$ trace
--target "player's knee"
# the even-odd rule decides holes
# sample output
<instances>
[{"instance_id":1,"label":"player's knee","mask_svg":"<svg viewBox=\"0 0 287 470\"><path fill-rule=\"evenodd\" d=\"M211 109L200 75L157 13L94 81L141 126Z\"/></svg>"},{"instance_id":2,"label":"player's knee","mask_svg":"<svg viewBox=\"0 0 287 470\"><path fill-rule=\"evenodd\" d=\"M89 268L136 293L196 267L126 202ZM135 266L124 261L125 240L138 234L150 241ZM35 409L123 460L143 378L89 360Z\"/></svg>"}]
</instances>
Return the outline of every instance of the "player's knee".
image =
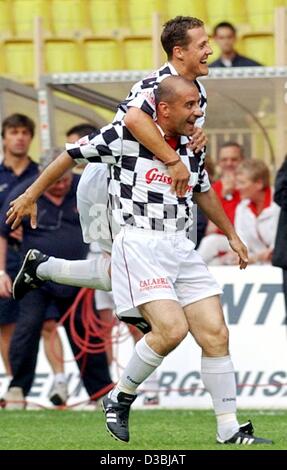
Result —
<instances>
[{"instance_id":1,"label":"player's knee","mask_svg":"<svg viewBox=\"0 0 287 470\"><path fill-rule=\"evenodd\" d=\"M228 329L227 329L226 325L221 325L214 329L210 332L204 336L202 348L206 354L210 355L225 355L228 353L229 333Z\"/></svg>"},{"instance_id":2,"label":"player's knee","mask_svg":"<svg viewBox=\"0 0 287 470\"><path fill-rule=\"evenodd\" d=\"M225 326L227 325L224 325L219 328L216 336L217 340L219 346L226 347L228 347L229 337L229 332L227 327Z\"/></svg>"},{"instance_id":3,"label":"player's knee","mask_svg":"<svg viewBox=\"0 0 287 470\"><path fill-rule=\"evenodd\" d=\"M184 324L174 326L166 330L165 335L165 342L168 347L169 351L170 351L177 347L183 340L186 336L188 332L188 325L183 323Z\"/></svg>"}]
</instances>

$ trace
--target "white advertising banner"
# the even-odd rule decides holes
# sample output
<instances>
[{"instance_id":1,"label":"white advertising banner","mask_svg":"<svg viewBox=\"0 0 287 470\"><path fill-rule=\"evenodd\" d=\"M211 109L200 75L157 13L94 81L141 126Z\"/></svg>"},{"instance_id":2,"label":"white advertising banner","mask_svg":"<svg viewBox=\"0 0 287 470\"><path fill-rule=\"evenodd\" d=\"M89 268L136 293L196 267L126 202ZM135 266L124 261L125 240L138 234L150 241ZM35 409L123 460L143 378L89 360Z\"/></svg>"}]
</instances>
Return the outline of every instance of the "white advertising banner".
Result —
<instances>
[{"instance_id":1,"label":"white advertising banner","mask_svg":"<svg viewBox=\"0 0 287 470\"><path fill-rule=\"evenodd\" d=\"M238 407L243 408L287 408L287 327L284 323L285 314L282 287L282 273L280 269L267 266L250 266L244 272L235 267L211 267L211 271L223 288L222 302L225 316L230 332L230 349L236 373L238 388ZM160 406L165 408L208 408L212 405L209 395L203 388L200 378L200 349L189 335L178 348L168 356L158 370L158 375L160 390ZM47 395L52 384L52 378L48 365L41 349L37 366L36 376L28 400L46 406L50 406ZM79 372L74 362L68 362L65 369L69 379L70 405L87 400L87 395L79 380ZM129 339L118 345L118 362L123 367L127 362L133 349L133 341ZM0 395L5 392L7 381L0 363ZM72 359L72 353L63 332L65 347L65 356ZM135 407L142 407L142 400L140 395L135 403ZM114 365L112 370L115 381L119 368Z\"/></svg>"}]
</instances>

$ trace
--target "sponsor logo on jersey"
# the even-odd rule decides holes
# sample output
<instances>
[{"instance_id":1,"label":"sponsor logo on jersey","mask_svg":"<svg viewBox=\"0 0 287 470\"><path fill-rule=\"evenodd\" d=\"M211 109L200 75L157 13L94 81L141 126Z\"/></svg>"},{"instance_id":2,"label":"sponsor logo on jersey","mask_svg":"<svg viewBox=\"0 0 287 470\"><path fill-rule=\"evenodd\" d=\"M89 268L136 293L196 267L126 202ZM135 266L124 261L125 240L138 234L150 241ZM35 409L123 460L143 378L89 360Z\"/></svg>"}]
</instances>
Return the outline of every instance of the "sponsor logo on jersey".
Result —
<instances>
[{"instance_id":1,"label":"sponsor logo on jersey","mask_svg":"<svg viewBox=\"0 0 287 470\"><path fill-rule=\"evenodd\" d=\"M162 172L161 172L156 168L152 168L147 172L145 176L147 185L148 184L150 184L153 182L159 182L170 185L172 184L172 178L168 175ZM192 189L192 185L188 185L188 191L191 191Z\"/></svg>"}]
</instances>

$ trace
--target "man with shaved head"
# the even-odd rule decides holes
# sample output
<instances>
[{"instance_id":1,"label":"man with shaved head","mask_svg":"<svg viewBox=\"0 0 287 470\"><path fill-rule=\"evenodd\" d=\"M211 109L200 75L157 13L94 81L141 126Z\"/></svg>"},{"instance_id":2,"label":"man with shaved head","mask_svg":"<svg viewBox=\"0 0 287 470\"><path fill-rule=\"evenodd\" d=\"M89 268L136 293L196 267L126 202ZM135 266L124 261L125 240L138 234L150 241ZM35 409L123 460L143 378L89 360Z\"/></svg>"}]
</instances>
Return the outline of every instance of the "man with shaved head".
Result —
<instances>
[{"instance_id":1,"label":"man with shaved head","mask_svg":"<svg viewBox=\"0 0 287 470\"><path fill-rule=\"evenodd\" d=\"M210 185L204 166L204 152L194 154L188 145L196 120L203 115L199 105L199 93L197 87L182 77L168 77L159 84L156 95L157 127L164 139L176 151L176 159L169 163L164 163L145 147L139 144L122 121L106 126L84 143L77 143L59 156L42 174L26 193L12 203L7 221L16 226L24 215L33 215L33 224L36 224L36 201L43 190L76 162L80 163L87 162L108 164L111 170L111 181L108 188L114 220L121 227L112 246L112 285L118 318L124 317L125 312L137 307L149 328L143 338L137 342L134 352L117 385L103 401L106 418L107 429L115 438L125 442L129 441L128 418L131 404L136 398L136 389L161 363L166 355L174 349L190 331L202 350L202 379L212 398L217 421L218 443L242 444L265 443L269 441L254 437L251 423L240 427L236 417L236 388L234 372L228 349L228 332L224 319L219 297L222 291L199 255L194 249L195 245L186 235L188 226L192 220L193 198L211 219L225 233L233 250L238 254L240 268L244 269L248 262L247 250L239 238ZM51 279L49 272L59 273L52 279L62 283L74 267L54 258L48 258L33 249L27 256L13 290L23 294L42 279ZM169 164L174 166L182 162L190 173L187 190L181 198L171 189L172 179L168 172ZM76 261L75 269L80 275L82 262Z\"/></svg>"}]
</instances>

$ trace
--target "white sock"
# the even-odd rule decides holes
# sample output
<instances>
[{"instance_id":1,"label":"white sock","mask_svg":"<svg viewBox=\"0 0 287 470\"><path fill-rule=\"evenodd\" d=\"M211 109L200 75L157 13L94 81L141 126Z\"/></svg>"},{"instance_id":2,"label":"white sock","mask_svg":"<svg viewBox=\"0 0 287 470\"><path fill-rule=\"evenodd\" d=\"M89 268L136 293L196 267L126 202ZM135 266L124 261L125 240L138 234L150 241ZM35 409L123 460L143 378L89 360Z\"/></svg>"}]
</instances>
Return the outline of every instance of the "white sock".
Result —
<instances>
[{"instance_id":1,"label":"white sock","mask_svg":"<svg viewBox=\"0 0 287 470\"><path fill-rule=\"evenodd\" d=\"M58 373L54 375L54 383L56 384L61 383L65 383L67 382L66 377L64 373Z\"/></svg>"},{"instance_id":2,"label":"white sock","mask_svg":"<svg viewBox=\"0 0 287 470\"><path fill-rule=\"evenodd\" d=\"M146 342L145 336L136 343L133 355L128 364L124 370L119 382L109 395L112 400L116 401L119 392L124 392L130 394L135 394L136 389L161 363L164 357L158 354L149 347Z\"/></svg>"},{"instance_id":3,"label":"white sock","mask_svg":"<svg viewBox=\"0 0 287 470\"><path fill-rule=\"evenodd\" d=\"M95 288L108 291L111 290L111 280L108 272L110 264L110 256L106 254L100 254L95 258L87 260L73 261L51 257L45 262L41 263L38 267L36 273L39 278L43 280L50 280L62 284L80 287Z\"/></svg>"},{"instance_id":4,"label":"white sock","mask_svg":"<svg viewBox=\"0 0 287 470\"><path fill-rule=\"evenodd\" d=\"M152 397L150 398L157 396L159 391L158 382L158 376L157 369L155 369L144 382L144 388L146 389L145 396L148 397Z\"/></svg>"},{"instance_id":5,"label":"white sock","mask_svg":"<svg viewBox=\"0 0 287 470\"><path fill-rule=\"evenodd\" d=\"M236 416L236 386L234 370L230 356L223 357L202 357L201 366L201 376L205 387L211 395L212 400L217 421L217 433L222 440L226 440L232 437L239 429L239 425Z\"/></svg>"}]
</instances>

